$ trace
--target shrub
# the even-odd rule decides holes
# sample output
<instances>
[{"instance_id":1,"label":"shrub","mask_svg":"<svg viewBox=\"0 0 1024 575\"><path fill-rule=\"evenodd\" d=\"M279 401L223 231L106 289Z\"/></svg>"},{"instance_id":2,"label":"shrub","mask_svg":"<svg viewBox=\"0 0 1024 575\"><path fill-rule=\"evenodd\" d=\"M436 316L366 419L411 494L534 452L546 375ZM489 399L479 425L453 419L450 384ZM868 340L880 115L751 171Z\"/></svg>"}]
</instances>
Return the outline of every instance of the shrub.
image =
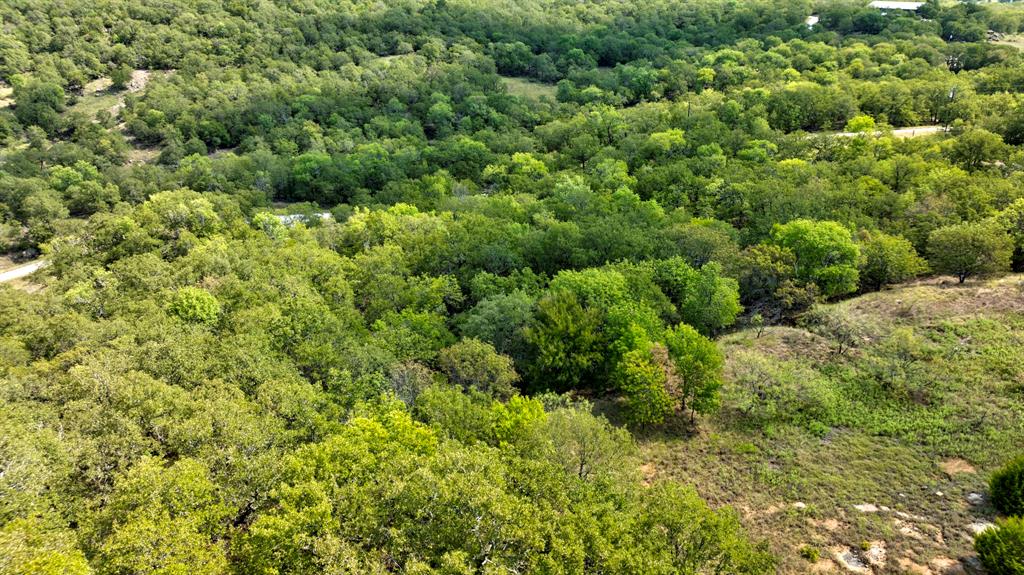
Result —
<instances>
[{"instance_id":1,"label":"shrub","mask_svg":"<svg viewBox=\"0 0 1024 575\"><path fill-rule=\"evenodd\" d=\"M801 556L808 561L812 563L816 563L820 558L820 550L814 547L806 545L801 548L799 552Z\"/></svg>"},{"instance_id":2,"label":"shrub","mask_svg":"<svg viewBox=\"0 0 1024 575\"><path fill-rule=\"evenodd\" d=\"M1011 461L995 473L993 475L990 481L991 500L995 508L1004 514L1019 516L1024 515L1024 454Z\"/></svg>"},{"instance_id":3,"label":"shrub","mask_svg":"<svg viewBox=\"0 0 1024 575\"><path fill-rule=\"evenodd\" d=\"M1024 518L1018 517L1012 517L999 522L997 527L983 531L975 538L975 548L984 567L990 575L1024 575Z\"/></svg>"}]
</instances>

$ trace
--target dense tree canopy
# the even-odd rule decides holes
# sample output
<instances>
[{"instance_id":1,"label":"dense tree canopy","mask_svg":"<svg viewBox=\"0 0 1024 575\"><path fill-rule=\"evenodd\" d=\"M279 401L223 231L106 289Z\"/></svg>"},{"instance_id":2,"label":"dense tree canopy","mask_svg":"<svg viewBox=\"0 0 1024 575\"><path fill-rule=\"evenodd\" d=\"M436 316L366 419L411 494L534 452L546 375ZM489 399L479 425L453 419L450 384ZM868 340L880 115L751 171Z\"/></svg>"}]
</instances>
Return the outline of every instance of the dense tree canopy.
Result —
<instances>
[{"instance_id":1,"label":"dense tree canopy","mask_svg":"<svg viewBox=\"0 0 1024 575\"><path fill-rule=\"evenodd\" d=\"M987 42L988 31L1019 32L1020 13L981 5L928 2L917 13L885 14L856 2L669 0L619 2L448 0L267 2L10 0L0 10L0 255L46 260L39 290L0 289L0 572L131 574L496 573L769 573L775 559L745 533L734 510L706 505L694 490L670 479L641 485L630 428L693 429L720 405L724 358L714 339L742 324L793 323L816 303L885 287L932 271L965 279L1005 272L1024 262L1024 58L1014 47ZM755 415L790 397L824 411L831 399L793 376L749 406ZM886 345L912 347L898 331Z\"/></svg>"}]
</instances>

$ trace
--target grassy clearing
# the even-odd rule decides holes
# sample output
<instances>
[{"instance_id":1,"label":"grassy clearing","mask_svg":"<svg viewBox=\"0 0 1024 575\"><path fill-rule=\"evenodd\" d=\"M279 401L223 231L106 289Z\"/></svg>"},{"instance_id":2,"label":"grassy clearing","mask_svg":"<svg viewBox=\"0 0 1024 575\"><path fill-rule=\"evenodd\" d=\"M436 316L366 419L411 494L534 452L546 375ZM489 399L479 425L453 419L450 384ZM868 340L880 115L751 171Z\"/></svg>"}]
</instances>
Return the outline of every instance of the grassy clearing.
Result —
<instances>
[{"instance_id":1,"label":"grassy clearing","mask_svg":"<svg viewBox=\"0 0 1024 575\"><path fill-rule=\"evenodd\" d=\"M540 82L524 77L502 77L502 81L508 89L509 93L520 97L537 101L546 98L552 101L556 99L557 88L553 85Z\"/></svg>"},{"instance_id":2,"label":"grassy clearing","mask_svg":"<svg viewBox=\"0 0 1024 575\"><path fill-rule=\"evenodd\" d=\"M66 109L65 114L79 113L85 115L87 118L94 119L99 112L105 110L109 112L113 109L120 103L123 96L123 92L111 91L108 89L101 89L93 91L83 90L83 94L77 97L76 101Z\"/></svg>"},{"instance_id":3,"label":"grassy clearing","mask_svg":"<svg viewBox=\"0 0 1024 575\"><path fill-rule=\"evenodd\" d=\"M782 560L784 574L836 569L832 555L839 549L849 549L866 561L870 541L886 548L886 559L874 572L908 572L917 564L939 574L951 560L972 555L972 524L993 520L994 512L988 504L972 505L966 495L985 492L987 474L1024 446L1024 291L1021 275L960 286L936 279L819 308L804 328L769 328L759 337L751 329L726 336L719 342L728 359L721 413L702 422L699 434L683 438L672 426L640 436L647 479L669 478L691 483L712 503L734 505L751 531L769 539ZM854 505L871 504L877 509L859 512Z\"/></svg>"},{"instance_id":4,"label":"grassy clearing","mask_svg":"<svg viewBox=\"0 0 1024 575\"><path fill-rule=\"evenodd\" d=\"M1023 50L1024 50L1024 34L1018 34L1016 35L1006 35L1000 40L992 43L1010 46Z\"/></svg>"}]
</instances>

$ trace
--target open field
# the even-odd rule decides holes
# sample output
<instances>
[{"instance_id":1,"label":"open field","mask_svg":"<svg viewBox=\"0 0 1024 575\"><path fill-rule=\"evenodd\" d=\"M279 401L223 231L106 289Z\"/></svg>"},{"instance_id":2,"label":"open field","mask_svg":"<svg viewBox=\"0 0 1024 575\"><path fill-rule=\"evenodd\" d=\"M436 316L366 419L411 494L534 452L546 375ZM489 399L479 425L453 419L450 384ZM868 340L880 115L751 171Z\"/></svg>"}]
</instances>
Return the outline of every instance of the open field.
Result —
<instances>
[{"instance_id":1,"label":"open field","mask_svg":"<svg viewBox=\"0 0 1024 575\"><path fill-rule=\"evenodd\" d=\"M647 479L672 478L691 483L708 501L735 506L752 532L769 539L782 560L782 573L839 572L836 555L864 563L872 573L946 573L954 564L971 569L973 533L995 518L984 496L988 474L1024 444L1024 403L1020 394L1024 371L1019 351L1024 348L1024 275L959 286L952 279L921 282L823 307L820 313L844 324L852 338L840 354L835 329L774 327L761 333L749 329L726 336L719 343L727 358L725 400L721 413L702 422L698 435L681 438L666 431L641 438ZM886 374L894 355L886 343L900 329L909 329L923 348L919 359L891 382ZM760 405L743 389L758 377L768 385L794 386L794 397L777 400L774 406ZM831 402L831 407L816 406L813 399ZM821 557L812 564L800 554Z\"/></svg>"},{"instance_id":2,"label":"open field","mask_svg":"<svg viewBox=\"0 0 1024 575\"><path fill-rule=\"evenodd\" d=\"M524 77L502 77L502 81L511 94L525 98L535 100L540 100L546 97L554 102L557 90L554 85L544 83Z\"/></svg>"}]
</instances>

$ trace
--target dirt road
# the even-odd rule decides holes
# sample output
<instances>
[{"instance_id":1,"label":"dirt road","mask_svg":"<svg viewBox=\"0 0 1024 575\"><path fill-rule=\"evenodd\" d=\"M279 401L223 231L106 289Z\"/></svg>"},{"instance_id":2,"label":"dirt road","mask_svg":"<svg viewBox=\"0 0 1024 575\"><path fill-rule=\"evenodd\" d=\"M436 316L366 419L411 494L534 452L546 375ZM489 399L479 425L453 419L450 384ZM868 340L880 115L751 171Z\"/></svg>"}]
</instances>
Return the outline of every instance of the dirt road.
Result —
<instances>
[{"instance_id":1,"label":"dirt road","mask_svg":"<svg viewBox=\"0 0 1024 575\"><path fill-rule=\"evenodd\" d=\"M7 282L26 277L30 275L45 266L46 262L42 260L38 260L1 272L0 273L0 283Z\"/></svg>"}]
</instances>

